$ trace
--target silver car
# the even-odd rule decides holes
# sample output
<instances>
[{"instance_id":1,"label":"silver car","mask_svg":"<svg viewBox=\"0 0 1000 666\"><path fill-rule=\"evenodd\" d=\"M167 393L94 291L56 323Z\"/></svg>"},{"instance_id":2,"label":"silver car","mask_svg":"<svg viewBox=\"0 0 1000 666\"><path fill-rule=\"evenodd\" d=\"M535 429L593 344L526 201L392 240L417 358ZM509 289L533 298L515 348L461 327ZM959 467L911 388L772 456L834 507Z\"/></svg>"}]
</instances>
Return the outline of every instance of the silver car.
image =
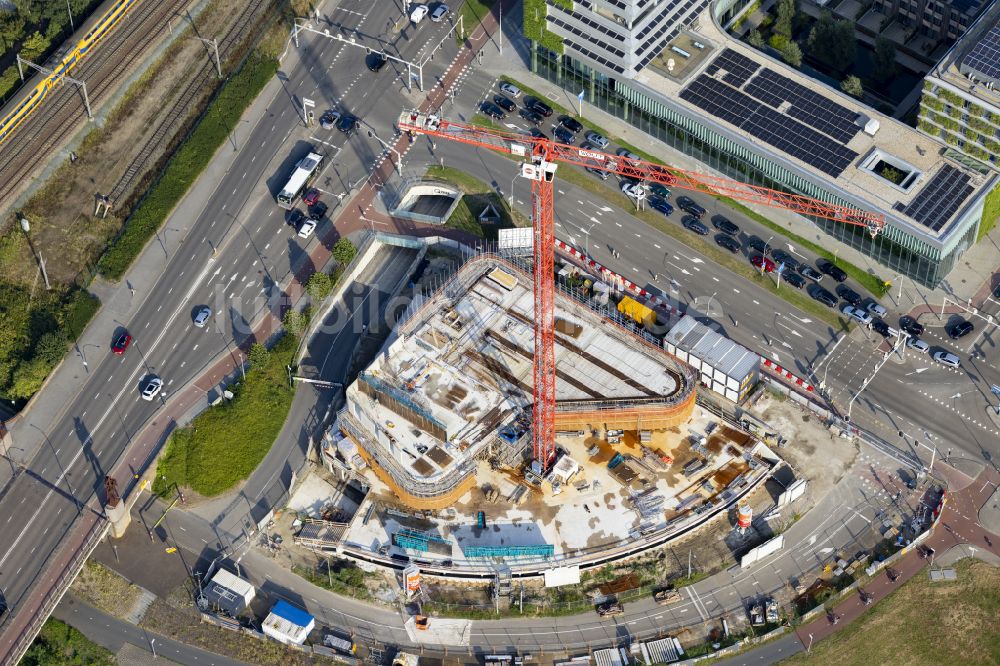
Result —
<instances>
[{"instance_id":1,"label":"silver car","mask_svg":"<svg viewBox=\"0 0 1000 666\"><path fill-rule=\"evenodd\" d=\"M431 13L430 18L433 22L438 22L443 21L444 17L448 15L450 10L447 5L442 3L438 5Z\"/></svg>"},{"instance_id":2,"label":"silver car","mask_svg":"<svg viewBox=\"0 0 1000 666\"><path fill-rule=\"evenodd\" d=\"M921 353L926 353L929 349L929 344L925 341L915 337L912 337L907 340L906 345L910 348L916 350Z\"/></svg>"},{"instance_id":3,"label":"silver car","mask_svg":"<svg viewBox=\"0 0 1000 666\"><path fill-rule=\"evenodd\" d=\"M193 322L196 327L204 328L212 313L211 308L207 306L202 306L195 315Z\"/></svg>"},{"instance_id":4,"label":"silver car","mask_svg":"<svg viewBox=\"0 0 1000 666\"><path fill-rule=\"evenodd\" d=\"M599 133L592 131L588 131L585 135L586 140L598 147L602 149L607 147L610 143L608 139Z\"/></svg>"},{"instance_id":5,"label":"silver car","mask_svg":"<svg viewBox=\"0 0 1000 666\"><path fill-rule=\"evenodd\" d=\"M519 88L508 82L501 82L499 86L499 90L510 97L514 99L518 98L522 95L522 91Z\"/></svg>"},{"instance_id":6,"label":"silver car","mask_svg":"<svg viewBox=\"0 0 1000 666\"><path fill-rule=\"evenodd\" d=\"M933 358L940 363L949 367L956 368L960 368L960 359L955 355L951 353L942 351L938 351L933 354Z\"/></svg>"}]
</instances>

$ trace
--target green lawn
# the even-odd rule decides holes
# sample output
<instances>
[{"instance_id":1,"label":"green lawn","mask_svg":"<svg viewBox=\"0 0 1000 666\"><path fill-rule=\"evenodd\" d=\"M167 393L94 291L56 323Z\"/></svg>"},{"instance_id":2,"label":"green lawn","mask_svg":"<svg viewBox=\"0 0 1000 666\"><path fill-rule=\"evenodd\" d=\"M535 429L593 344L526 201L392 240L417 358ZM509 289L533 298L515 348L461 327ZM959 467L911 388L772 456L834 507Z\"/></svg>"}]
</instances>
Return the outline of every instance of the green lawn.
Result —
<instances>
[{"instance_id":1,"label":"green lawn","mask_svg":"<svg viewBox=\"0 0 1000 666\"><path fill-rule=\"evenodd\" d=\"M57 619L50 618L44 624L39 634L31 645L19 664L23 666L113 666L117 663L113 653L88 639L80 631Z\"/></svg>"},{"instance_id":2,"label":"green lawn","mask_svg":"<svg viewBox=\"0 0 1000 666\"><path fill-rule=\"evenodd\" d=\"M189 426L173 432L158 463L153 489L157 494L168 494L175 484L192 489L200 495L210 497L223 493L248 476L264 458L283 426L292 402L294 390L289 384L286 366L293 362L298 340L293 335L284 335L269 353L263 367L252 367L247 371L246 379L229 388L235 397L203 412Z\"/></svg>"},{"instance_id":3,"label":"green lawn","mask_svg":"<svg viewBox=\"0 0 1000 666\"><path fill-rule=\"evenodd\" d=\"M462 5L459 13L463 20L464 35L456 32L455 39L458 44L462 44L467 36L471 35L482 21L484 17L488 15L496 0L466 0Z\"/></svg>"},{"instance_id":4,"label":"green lawn","mask_svg":"<svg viewBox=\"0 0 1000 666\"><path fill-rule=\"evenodd\" d=\"M734 209L739 211L777 233L821 256L832 261L836 258L836 263L863 287L876 296L884 295L889 288L880 276L870 274L865 270L838 258L833 254L820 246L793 233L764 216L729 198L705 192L706 195L712 196ZM553 108L556 113L574 116L586 127L602 134L624 148L635 153L645 160L659 164L664 164L662 160L635 146L621 140L586 118L577 117L575 109L570 109L552 101L523 83L510 77L503 76L501 79L509 82L521 89L525 94L537 97ZM474 120L475 123L486 125L480 121Z\"/></svg>"},{"instance_id":5,"label":"green lawn","mask_svg":"<svg viewBox=\"0 0 1000 666\"><path fill-rule=\"evenodd\" d=\"M499 229L510 228L516 226L528 226L528 220L517 211L511 212L507 200L501 197L485 183L460 170L449 167L430 166L425 173L425 177L447 181L457 186L463 193L463 198L445 224L446 227L460 230L488 240L496 240ZM500 215L500 224L481 225L479 215L488 205L492 205Z\"/></svg>"}]
</instances>

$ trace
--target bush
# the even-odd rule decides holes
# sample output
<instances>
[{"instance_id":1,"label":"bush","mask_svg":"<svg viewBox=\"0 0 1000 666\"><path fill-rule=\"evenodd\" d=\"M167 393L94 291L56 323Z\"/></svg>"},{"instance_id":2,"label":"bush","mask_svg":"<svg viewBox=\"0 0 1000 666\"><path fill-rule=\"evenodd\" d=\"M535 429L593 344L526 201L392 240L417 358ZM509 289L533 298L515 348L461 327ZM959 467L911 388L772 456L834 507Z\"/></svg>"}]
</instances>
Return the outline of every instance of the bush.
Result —
<instances>
[{"instance_id":1,"label":"bush","mask_svg":"<svg viewBox=\"0 0 1000 666\"><path fill-rule=\"evenodd\" d=\"M251 347L247 355L247 359L251 367L255 367L260 368L265 367L268 363L270 354L266 347L260 343L254 343Z\"/></svg>"},{"instance_id":2,"label":"bush","mask_svg":"<svg viewBox=\"0 0 1000 666\"><path fill-rule=\"evenodd\" d=\"M100 272L109 279L119 280L208 164L216 150L226 141L231 127L235 126L243 112L277 71L277 60L252 55L240 70L228 81L191 134L176 152L163 171L161 176L129 218L119 237L99 261Z\"/></svg>"},{"instance_id":3,"label":"bush","mask_svg":"<svg viewBox=\"0 0 1000 666\"><path fill-rule=\"evenodd\" d=\"M337 241L332 250L332 257L343 266L347 266L355 257L357 253L357 248L346 238L342 238Z\"/></svg>"},{"instance_id":4,"label":"bush","mask_svg":"<svg viewBox=\"0 0 1000 666\"><path fill-rule=\"evenodd\" d=\"M841 90L847 94L860 99L863 97L864 90L861 80L856 76L851 75L844 79L841 84Z\"/></svg>"},{"instance_id":5,"label":"bush","mask_svg":"<svg viewBox=\"0 0 1000 666\"><path fill-rule=\"evenodd\" d=\"M333 283L330 276L321 271L316 271L309 279L305 287L307 292L313 301L320 302L328 296L333 287Z\"/></svg>"},{"instance_id":6,"label":"bush","mask_svg":"<svg viewBox=\"0 0 1000 666\"><path fill-rule=\"evenodd\" d=\"M296 338L300 338L308 327L309 320L305 313L290 309L285 314L282 321L285 331Z\"/></svg>"},{"instance_id":7,"label":"bush","mask_svg":"<svg viewBox=\"0 0 1000 666\"><path fill-rule=\"evenodd\" d=\"M786 63L793 67L798 68L802 62L802 51L798 44L794 41L789 41L784 50L781 52L782 56Z\"/></svg>"},{"instance_id":8,"label":"bush","mask_svg":"<svg viewBox=\"0 0 1000 666\"><path fill-rule=\"evenodd\" d=\"M112 666L118 662L111 652L86 638L80 631L57 619L51 618L46 621L41 630L25 654L21 662L22 666Z\"/></svg>"}]
</instances>

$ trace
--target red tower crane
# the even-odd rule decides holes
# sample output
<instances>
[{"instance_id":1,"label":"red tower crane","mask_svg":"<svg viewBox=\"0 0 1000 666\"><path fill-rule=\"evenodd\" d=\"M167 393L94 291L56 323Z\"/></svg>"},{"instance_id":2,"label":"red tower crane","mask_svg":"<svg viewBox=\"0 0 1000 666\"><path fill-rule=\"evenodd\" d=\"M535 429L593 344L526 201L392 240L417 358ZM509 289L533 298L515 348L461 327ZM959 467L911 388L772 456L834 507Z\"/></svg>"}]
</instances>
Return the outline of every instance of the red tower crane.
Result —
<instances>
[{"instance_id":1,"label":"red tower crane","mask_svg":"<svg viewBox=\"0 0 1000 666\"><path fill-rule=\"evenodd\" d=\"M410 135L422 134L484 148L521 158L521 176L531 181L534 267L534 332L535 336L533 370L533 457L543 470L547 470L555 453L554 435L555 381L554 334L554 234L553 181L558 163L594 168L644 182L728 197L742 201L785 209L805 215L866 227L873 237L885 226L883 215L715 176L687 171L654 163L559 143L547 138L497 130L449 120L430 114L406 110L399 118L398 129Z\"/></svg>"}]
</instances>

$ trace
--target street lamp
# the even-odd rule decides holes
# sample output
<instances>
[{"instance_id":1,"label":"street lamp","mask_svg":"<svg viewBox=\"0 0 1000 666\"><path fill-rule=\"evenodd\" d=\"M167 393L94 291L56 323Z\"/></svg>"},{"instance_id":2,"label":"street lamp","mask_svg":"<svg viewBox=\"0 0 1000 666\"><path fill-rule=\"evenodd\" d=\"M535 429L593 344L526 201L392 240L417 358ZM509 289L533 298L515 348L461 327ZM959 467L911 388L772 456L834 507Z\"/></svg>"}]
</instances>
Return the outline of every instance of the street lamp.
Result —
<instances>
[{"instance_id":1,"label":"street lamp","mask_svg":"<svg viewBox=\"0 0 1000 666\"><path fill-rule=\"evenodd\" d=\"M586 237L585 242L585 253L589 259L591 258L589 252L589 239L590 233L592 229L598 222L593 222L590 226L585 229L583 227L579 227Z\"/></svg>"},{"instance_id":2,"label":"street lamp","mask_svg":"<svg viewBox=\"0 0 1000 666\"><path fill-rule=\"evenodd\" d=\"M158 657L157 656L155 648L155 638L151 638L150 641L150 645L153 655L154 659Z\"/></svg>"},{"instance_id":3,"label":"street lamp","mask_svg":"<svg viewBox=\"0 0 1000 666\"><path fill-rule=\"evenodd\" d=\"M516 178L520 175L520 171L516 171L512 179L511 188L510 187L509 206L513 212L514 205L514 185Z\"/></svg>"},{"instance_id":4,"label":"street lamp","mask_svg":"<svg viewBox=\"0 0 1000 666\"><path fill-rule=\"evenodd\" d=\"M370 138L374 138L382 145L385 150L395 153L397 157L397 161L395 165L397 172L402 176L401 168L402 166L402 156L398 151L379 137L373 130L369 129L367 133Z\"/></svg>"}]
</instances>

